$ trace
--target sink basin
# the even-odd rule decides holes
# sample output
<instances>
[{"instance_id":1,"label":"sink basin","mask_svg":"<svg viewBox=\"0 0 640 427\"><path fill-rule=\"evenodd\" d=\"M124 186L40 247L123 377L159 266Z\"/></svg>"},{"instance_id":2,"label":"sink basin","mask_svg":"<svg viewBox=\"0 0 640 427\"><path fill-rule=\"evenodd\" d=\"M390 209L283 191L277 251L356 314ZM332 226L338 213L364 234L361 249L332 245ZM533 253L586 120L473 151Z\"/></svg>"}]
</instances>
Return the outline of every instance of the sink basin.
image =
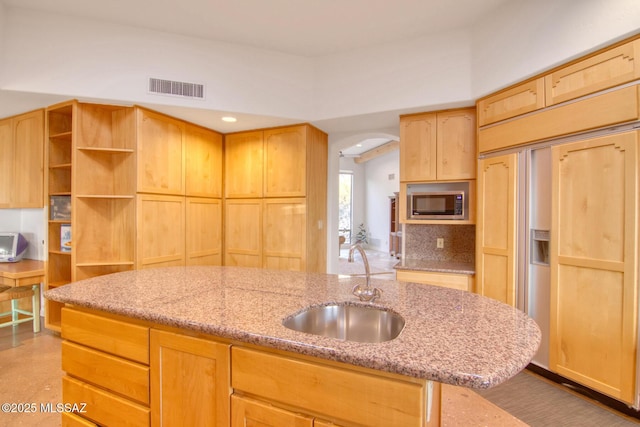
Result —
<instances>
[{"instance_id":1,"label":"sink basin","mask_svg":"<svg viewBox=\"0 0 640 427\"><path fill-rule=\"evenodd\" d=\"M375 307L357 305L333 304L331 305L311 307L284 320L283 325L290 329L302 332L345 340L358 342L377 343L391 340L397 337L404 327L405 321L403 317L396 313Z\"/></svg>"}]
</instances>

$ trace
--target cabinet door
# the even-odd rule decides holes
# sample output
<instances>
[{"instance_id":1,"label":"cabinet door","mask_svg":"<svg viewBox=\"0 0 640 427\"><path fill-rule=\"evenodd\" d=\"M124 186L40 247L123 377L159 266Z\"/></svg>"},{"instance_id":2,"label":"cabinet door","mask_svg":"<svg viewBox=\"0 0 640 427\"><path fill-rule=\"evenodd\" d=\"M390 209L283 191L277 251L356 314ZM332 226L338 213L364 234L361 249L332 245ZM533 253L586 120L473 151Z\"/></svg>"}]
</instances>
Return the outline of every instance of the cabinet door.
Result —
<instances>
[{"instance_id":1,"label":"cabinet door","mask_svg":"<svg viewBox=\"0 0 640 427\"><path fill-rule=\"evenodd\" d=\"M7 208L40 208L44 206L44 119L44 114L42 109L0 121L0 207Z\"/></svg>"},{"instance_id":2,"label":"cabinet door","mask_svg":"<svg viewBox=\"0 0 640 427\"><path fill-rule=\"evenodd\" d=\"M224 263L229 266L262 267L262 199L248 199L240 200L230 199L226 201L225 214L225 252Z\"/></svg>"},{"instance_id":3,"label":"cabinet door","mask_svg":"<svg viewBox=\"0 0 640 427\"><path fill-rule=\"evenodd\" d=\"M14 159L15 163L13 206L24 208L38 208L44 206L43 190L44 186L44 114L42 110L32 112L14 117L14 132L15 146Z\"/></svg>"},{"instance_id":4,"label":"cabinet door","mask_svg":"<svg viewBox=\"0 0 640 427\"><path fill-rule=\"evenodd\" d=\"M13 134L12 119L8 118L9 119L0 120L0 208L7 208L11 207L12 195L12 188L14 173L14 147Z\"/></svg>"},{"instance_id":5,"label":"cabinet door","mask_svg":"<svg viewBox=\"0 0 640 427\"><path fill-rule=\"evenodd\" d=\"M191 198L186 198L186 265L222 265L222 235L221 231L222 223L222 205L221 200L217 199Z\"/></svg>"},{"instance_id":6,"label":"cabinet door","mask_svg":"<svg viewBox=\"0 0 640 427\"><path fill-rule=\"evenodd\" d=\"M152 329L150 338L151 400L151 422L153 426L199 426L226 427L230 425L230 346L218 342Z\"/></svg>"},{"instance_id":7,"label":"cabinet door","mask_svg":"<svg viewBox=\"0 0 640 427\"><path fill-rule=\"evenodd\" d=\"M306 195L306 126L297 126L289 128L281 128L270 130L264 132L264 197L302 197Z\"/></svg>"},{"instance_id":8,"label":"cabinet door","mask_svg":"<svg viewBox=\"0 0 640 427\"><path fill-rule=\"evenodd\" d=\"M193 125L185 124L185 191L187 196L218 198L222 197L222 136L216 132Z\"/></svg>"},{"instance_id":9,"label":"cabinet door","mask_svg":"<svg viewBox=\"0 0 640 427\"><path fill-rule=\"evenodd\" d=\"M483 126L534 111L545 107L544 78L540 78L516 86L480 100L477 102L478 126Z\"/></svg>"},{"instance_id":10,"label":"cabinet door","mask_svg":"<svg viewBox=\"0 0 640 427\"><path fill-rule=\"evenodd\" d=\"M640 78L640 65L638 61L640 57L640 40L635 40L614 48L609 49L601 53L555 71L545 76L546 100L546 106L553 105L582 96L629 82Z\"/></svg>"},{"instance_id":11,"label":"cabinet door","mask_svg":"<svg viewBox=\"0 0 640 427\"><path fill-rule=\"evenodd\" d=\"M458 180L475 179L476 175L476 116L474 107L469 109L448 111L437 114L437 180Z\"/></svg>"},{"instance_id":12,"label":"cabinet door","mask_svg":"<svg viewBox=\"0 0 640 427\"><path fill-rule=\"evenodd\" d=\"M231 399L232 405L232 418L231 427L238 427L256 426L265 427L280 427L284 426L291 427L313 427L313 418L305 415L293 413L256 400L240 397L236 395L232 395Z\"/></svg>"},{"instance_id":13,"label":"cabinet door","mask_svg":"<svg viewBox=\"0 0 640 427\"><path fill-rule=\"evenodd\" d=\"M437 122L435 113L429 113L417 115L403 116L400 119L400 181L427 181L436 180L436 152L437 148L436 139L436 132Z\"/></svg>"},{"instance_id":14,"label":"cabinet door","mask_svg":"<svg viewBox=\"0 0 640 427\"><path fill-rule=\"evenodd\" d=\"M167 196L138 194L137 199L137 269L143 268L173 266L185 265L185 198L181 196Z\"/></svg>"},{"instance_id":15,"label":"cabinet door","mask_svg":"<svg viewBox=\"0 0 640 427\"><path fill-rule=\"evenodd\" d=\"M476 266L476 292L482 295L496 299L515 307L516 265L516 202L517 154L503 155L479 160L478 177L478 202L476 230L477 253Z\"/></svg>"},{"instance_id":16,"label":"cabinet door","mask_svg":"<svg viewBox=\"0 0 640 427\"><path fill-rule=\"evenodd\" d=\"M229 198L245 198L262 197L263 191L263 131L256 131L229 135L225 136L225 195Z\"/></svg>"},{"instance_id":17,"label":"cabinet door","mask_svg":"<svg viewBox=\"0 0 640 427\"><path fill-rule=\"evenodd\" d=\"M183 155L183 144L184 124L177 120L139 108L138 115L137 162L138 166L137 175L137 192L181 195L185 195Z\"/></svg>"},{"instance_id":18,"label":"cabinet door","mask_svg":"<svg viewBox=\"0 0 640 427\"><path fill-rule=\"evenodd\" d=\"M638 277L637 221L638 201L638 132L629 132L561 145L553 148L553 176L551 246L550 255L551 267L550 368L562 375L630 404L633 402L635 384Z\"/></svg>"},{"instance_id":19,"label":"cabinet door","mask_svg":"<svg viewBox=\"0 0 640 427\"><path fill-rule=\"evenodd\" d=\"M264 231L263 246L264 268L297 271L304 271L306 267L306 204L305 199L300 198L296 199L264 199Z\"/></svg>"}]
</instances>

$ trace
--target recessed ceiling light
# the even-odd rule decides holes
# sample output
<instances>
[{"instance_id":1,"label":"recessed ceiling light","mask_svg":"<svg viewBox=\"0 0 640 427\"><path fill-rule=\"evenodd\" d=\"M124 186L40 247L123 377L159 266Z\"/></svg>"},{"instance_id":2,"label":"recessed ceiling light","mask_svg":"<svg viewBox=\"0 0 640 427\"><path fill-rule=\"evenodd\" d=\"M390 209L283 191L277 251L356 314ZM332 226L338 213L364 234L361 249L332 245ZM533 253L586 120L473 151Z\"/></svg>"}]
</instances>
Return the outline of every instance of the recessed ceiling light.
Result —
<instances>
[{"instance_id":1,"label":"recessed ceiling light","mask_svg":"<svg viewBox=\"0 0 640 427\"><path fill-rule=\"evenodd\" d=\"M358 147L362 147L362 145L363 144L359 143L355 145Z\"/></svg>"},{"instance_id":2,"label":"recessed ceiling light","mask_svg":"<svg viewBox=\"0 0 640 427\"><path fill-rule=\"evenodd\" d=\"M222 120L226 122L232 123L237 121L238 120L234 117L228 116L224 116L226 117L222 117Z\"/></svg>"}]
</instances>

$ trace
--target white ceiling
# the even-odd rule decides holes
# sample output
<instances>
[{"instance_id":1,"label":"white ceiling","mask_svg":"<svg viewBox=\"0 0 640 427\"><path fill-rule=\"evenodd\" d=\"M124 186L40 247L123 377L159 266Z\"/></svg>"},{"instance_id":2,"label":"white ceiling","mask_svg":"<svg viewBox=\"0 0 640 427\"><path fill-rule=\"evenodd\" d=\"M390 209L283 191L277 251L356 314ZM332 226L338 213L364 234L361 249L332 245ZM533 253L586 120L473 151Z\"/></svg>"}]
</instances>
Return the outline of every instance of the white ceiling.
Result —
<instances>
[{"instance_id":1,"label":"white ceiling","mask_svg":"<svg viewBox=\"0 0 640 427\"><path fill-rule=\"evenodd\" d=\"M395 41L399 41L469 26L508 0L138 0L0 0L8 5L45 11L208 39L240 44L302 56L321 56Z\"/></svg>"},{"instance_id":2,"label":"white ceiling","mask_svg":"<svg viewBox=\"0 0 640 427\"><path fill-rule=\"evenodd\" d=\"M32 9L190 36L250 46L299 56L318 57L386 43L410 39L472 25L496 8L510 0L189 0L0 0L4 5ZM318 123L329 132L364 129L371 124L381 127L397 123L398 115L393 112L380 114L334 119L329 123ZM24 105L24 111L53 104L65 99L45 95L41 96L0 91L0 103L13 106ZM205 126L211 112L179 107L154 105L149 107ZM254 128L289 124L289 121L276 118L235 114ZM388 140L366 141L365 148L353 148L352 155L370 149ZM214 128L224 133L234 128L224 129L223 125Z\"/></svg>"}]
</instances>

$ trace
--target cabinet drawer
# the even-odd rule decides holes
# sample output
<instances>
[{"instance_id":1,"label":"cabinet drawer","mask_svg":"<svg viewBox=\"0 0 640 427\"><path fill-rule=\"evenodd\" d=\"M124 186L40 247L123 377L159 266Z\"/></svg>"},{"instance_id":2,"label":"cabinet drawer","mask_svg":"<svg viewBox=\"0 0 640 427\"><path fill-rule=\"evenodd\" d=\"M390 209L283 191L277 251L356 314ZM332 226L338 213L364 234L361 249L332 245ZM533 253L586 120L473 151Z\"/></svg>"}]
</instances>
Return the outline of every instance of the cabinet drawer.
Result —
<instances>
[{"instance_id":1,"label":"cabinet drawer","mask_svg":"<svg viewBox=\"0 0 640 427\"><path fill-rule=\"evenodd\" d=\"M232 411L232 416L231 427L241 427L254 425L266 427L278 427L282 426L295 427L311 427L315 426L313 418L274 407L266 403L234 395L231 397Z\"/></svg>"},{"instance_id":2,"label":"cabinet drawer","mask_svg":"<svg viewBox=\"0 0 640 427\"><path fill-rule=\"evenodd\" d=\"M63 412L61 415L61 427L97 427L97 425L73 413Z\"/></svg>"},{"instance_id":3,"label":"cabinet drawer","mask_svg":"<svg viewBox=\"0 0 640 427\"><path fill-rule=\"evenodd\" d=\"M430 272L422 272L397 270L396 275L396 281L421 283L468 291L472 291L473 280L472 276L465 274Z\"/></svg>"},{"instance_id":4,"label":"cabinet drawer","mask_svg":"<svg viewBox=\"0 0 640 427\"><path fill-rule=\"evenodd\" d=\"M149 405L149 367L122 359L66 341L62 345L62 369L72 376L82 379L87 382L103 387L145 404Z\"/></svg>"},{"instance_id":5,"label":"cabinet drawer","mask_svg":"<svg viewBox=\"0 0 640 427\"><path fill-rule=\"evenodd\" d=\"M115 426L135 426L137 427L150 425L150 412L149 408L143 406L132 402L101 389L84 383L78 380L65 376L62 380L63 401L66 403L86 403L85 411L82 416L100 425Z\"/></svg>"},{"instance_id":6,"label":"cabinet drawer","mask_svg":"<svg viewBox=\"0 0 640 427\"><path fill-rule=\"evenodd\" d=\"M363 372L353 371L336 366L314 363L304 360L232 346L232 387L237 390L263 397L269 400L298 408L304 411L339 418L347 422L370 426L422 426L425 418L424 405L426 397L425 382L411 379L404 380L388 377L378 376Z\"/></svg>"},{"instance_id":7,"label":"cabinet drawer","mask_svg":"<svg viewBox=\"0 0 640 427\"><path fill-rule=\"evenodd\" d=\"M64 339L84 345L145 364L149 364L149 328L74 310L69 308L62 308L62 329L61 334Z\"/></svg>"}]
</instances>

